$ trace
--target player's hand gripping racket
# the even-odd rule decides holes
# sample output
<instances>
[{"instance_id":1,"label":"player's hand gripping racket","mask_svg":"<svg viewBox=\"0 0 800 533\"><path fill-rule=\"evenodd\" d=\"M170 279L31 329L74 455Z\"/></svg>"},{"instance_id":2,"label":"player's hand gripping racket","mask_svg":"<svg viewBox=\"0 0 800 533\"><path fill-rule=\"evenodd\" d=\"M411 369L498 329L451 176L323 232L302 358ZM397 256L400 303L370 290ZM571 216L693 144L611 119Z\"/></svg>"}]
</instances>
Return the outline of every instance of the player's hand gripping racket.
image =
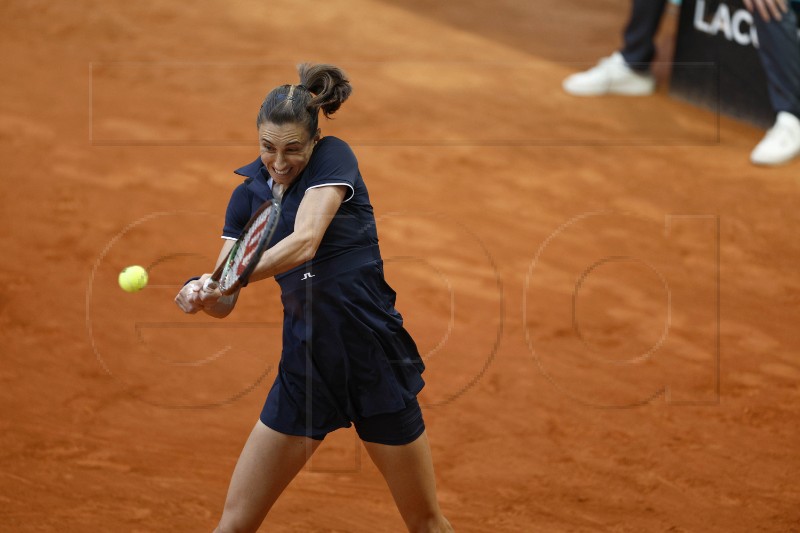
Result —
<instances>
[{"instance_id":1,"label":"player's hand gripping racket","mask_svg":"<svg viewBox=\"0 0 800 533\"><path fill-rule=\"evenodd\" d=\"M273 200L269 200L262 204L248 222L239 238L233 246L227 258L219 265L211 276L204 283L203 289L208 292L218 289L223 296L229 295L246 285L251 275L268 245L276 229L280 213L280 205Z\"/></svg>"}]
</instances>

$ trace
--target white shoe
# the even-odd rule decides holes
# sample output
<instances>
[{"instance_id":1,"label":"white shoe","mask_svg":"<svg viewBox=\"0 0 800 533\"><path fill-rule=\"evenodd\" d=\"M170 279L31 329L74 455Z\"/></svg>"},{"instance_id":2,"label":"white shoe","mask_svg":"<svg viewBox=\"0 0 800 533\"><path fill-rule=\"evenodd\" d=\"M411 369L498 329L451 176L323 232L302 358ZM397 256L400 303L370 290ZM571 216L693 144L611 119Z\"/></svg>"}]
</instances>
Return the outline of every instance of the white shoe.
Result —
<instances>
[{"instance_id":1,"label":"white shoe","mask_svg":"<svg viewBox=\"0 0 800 533\"><path fill-rule=\"evenodd\" d=\"M779 165L787 162L800 154L800 119L791 113L783 112L778 113L775 124L767 132L764 138L754 149L751 154L751 162L758 165Z\"/></svg>"},{"instance_id":2,"label":"white shoe","mask_svg":"<svg viewBox=\"0 0 800 533\"><path fill-rule=\"evenodd\" d=\"M562 86L567 93L577 96L594 96L608 94L616 94L633 96L648 95L655 91L655 80L652 74L648 72L637 72L629 67L620 53L616 52L610 56L602 59L597 65L589 70L571 75L564 80Z\"/></svg>"}]
</instances>

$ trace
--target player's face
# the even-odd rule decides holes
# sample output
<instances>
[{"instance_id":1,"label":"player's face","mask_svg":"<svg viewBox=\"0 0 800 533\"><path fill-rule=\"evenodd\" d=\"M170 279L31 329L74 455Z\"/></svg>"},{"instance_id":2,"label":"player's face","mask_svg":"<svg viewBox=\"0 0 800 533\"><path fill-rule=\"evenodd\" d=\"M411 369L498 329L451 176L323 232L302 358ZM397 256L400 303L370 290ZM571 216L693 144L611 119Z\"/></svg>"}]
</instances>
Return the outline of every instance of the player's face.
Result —
<instances>
[{"instance_id":1,"label":"player's face","mask_svg":"<svg viewBox=\"0 0 800 533\"><path fill-rule=\"evenodd\" d=\"M300 174L307 164L312 154L314 146L319 137L319 130L314 138L310 138L306 129L302 125L290 123L279 125L268 122L262 124L258 129L261 159L274 181L284 186L291 184Z\"/></svg>"}]
</instances>

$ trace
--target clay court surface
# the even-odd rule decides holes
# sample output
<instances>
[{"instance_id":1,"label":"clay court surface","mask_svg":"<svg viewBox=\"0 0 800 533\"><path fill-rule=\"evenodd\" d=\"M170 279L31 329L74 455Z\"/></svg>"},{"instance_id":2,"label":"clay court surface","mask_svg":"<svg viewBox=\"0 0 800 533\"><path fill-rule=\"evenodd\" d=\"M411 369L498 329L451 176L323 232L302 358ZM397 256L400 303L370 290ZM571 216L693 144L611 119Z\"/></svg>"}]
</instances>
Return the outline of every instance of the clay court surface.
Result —
<instances>
[{"instance_id":1,"label":"clay court surface","mask_svg":"<svg viewBox=\"0 0 800 533\"><path fill-rule=\"evenodd\" d=\"M798 352L800 163L763 171L746 162L762 131L671 99L664 87L653 98L579 100L560 92L562 78L616 49L629 2L621 0L427 2L420 0L122 2L10 0L0 7L2 201L0 331L0 531L208 532L217 524L232 468L271 384L278 357L281 312L276 285L270 281L247 288L235 313L223 321L181 314L171 300L185 278L208 270L216 257L224 209L238 178L231 171L257 157L254 120L263 95L275 85L294 82L296 62L332 62L348 71L355 94L323 131L351 142L373 199L389 283L399 292L398 306L426 358L425 413L443 509L459 532L705 532L800 531L800 362ZM272 510L263 531L392 532L405 529L384 483L350 428L331 435ZM150 269L151 285L136 295L119 291L115 275L130 263ZM669 58L669 35L660 40L662 58Z\"/></svg>"}]
</instances>

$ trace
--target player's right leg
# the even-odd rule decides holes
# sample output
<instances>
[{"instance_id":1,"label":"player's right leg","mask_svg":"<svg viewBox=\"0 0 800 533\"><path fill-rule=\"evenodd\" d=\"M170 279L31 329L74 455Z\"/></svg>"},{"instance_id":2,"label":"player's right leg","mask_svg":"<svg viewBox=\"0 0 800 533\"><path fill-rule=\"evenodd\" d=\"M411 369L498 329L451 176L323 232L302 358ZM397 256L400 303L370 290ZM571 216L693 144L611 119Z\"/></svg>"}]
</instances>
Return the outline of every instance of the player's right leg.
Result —
<instances>
[{"instance_id":1,"label":"player's right leg","mask_svg":"<svg viewBox=\"0 0 800 533\"><path fill-rule=\"evenodd\" d=\"M216 533L235 533L256 531L279 496L301 469L322 441L313 439L282 434L266 426L259 420L252 431L240 455L233 473L224 508Z\"/></svg>"}]
</instances>

